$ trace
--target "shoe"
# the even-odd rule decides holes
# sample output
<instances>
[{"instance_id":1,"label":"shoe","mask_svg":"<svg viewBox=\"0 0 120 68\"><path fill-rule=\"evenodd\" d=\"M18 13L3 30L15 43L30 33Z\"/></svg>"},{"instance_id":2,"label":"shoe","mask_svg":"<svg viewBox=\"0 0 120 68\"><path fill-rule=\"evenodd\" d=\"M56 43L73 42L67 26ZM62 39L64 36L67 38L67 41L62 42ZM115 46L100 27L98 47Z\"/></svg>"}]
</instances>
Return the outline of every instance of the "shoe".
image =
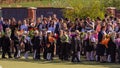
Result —
<instances>
[{"instance_id":1,"label":"shoe","mask_svg":"<svg viewBox=\"0 0 120 68\"><path fill-rule=\"evenodd\" d=\"M2 57L2 59L8 59L6 57Z\"/></svg>"},{"instance_id":2,"label":"shoe","mask_svg":"<svg viewBox=\"0 0 120 68\"><path fill-rule=\"evenodd\" d=\"M14 58L10 56L9 58Z\"/></svg>"}]
</instances>

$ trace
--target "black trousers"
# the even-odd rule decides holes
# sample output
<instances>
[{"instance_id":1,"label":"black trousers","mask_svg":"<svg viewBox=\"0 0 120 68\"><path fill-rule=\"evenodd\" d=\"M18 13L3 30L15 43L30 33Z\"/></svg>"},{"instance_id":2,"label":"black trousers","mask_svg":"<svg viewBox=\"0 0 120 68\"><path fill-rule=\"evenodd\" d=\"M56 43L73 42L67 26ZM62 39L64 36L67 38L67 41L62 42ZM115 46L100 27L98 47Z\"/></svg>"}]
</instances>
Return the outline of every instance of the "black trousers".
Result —
<instances>
[{"instance_id":1,"label":"black trousers","mask_svg":"<svg viewBox=\"0 0 120 68\"><path fill-rule=\"evenodd\" d=\"M35 49L36 51L35 59L40 59L40 48Z\"/></svg>"},{"instance_id":2,"label":"black trousers","mask_svg":"<svg viewBox=\"0 0 120 68\"><path fill-rule=\"evenodd\" d=\"M62 58L60 59L64 60L68 60L69 55L68 52L69 52L68 49L68 43L64 42L62 46Z\"/></svg>"},{"instance_id":3,"label":"black trousers","mask_svg":"<svg viewBox=\"0 0 120 68\"><path fill-rule=\"evenodd\" d=\"M14 57L16 58L18 54L18 46L16 45L14 45L15 50Z\"/></svg>"},{"instance_id":4,"label":"black trousers","mask_svg":"<svg viewBox=\"0 0 120 68\"><path fill-rule=\"evenodd\" d=\"M120 64L120 47L119 45L118 52L118 60Z\"/></svg>"},{"instance_id":5,"label":"black trousers","mask_svg":"<svg viewBox=\"0 0 120 68\"><path fill-rule=\"evenodd\" d=\"M8 57L11 58L10 47L2 47L2 58L5 58L5 54L8 53Z\"/></svg>"},{"instance_id":6,"label":"black trousers","mask_svg":"<svg viewBox=\"0 0 120 68\"><path fill-rule=\"evenodd\" d=\"M77 52L73 52L72 59L71 61L73 62L80 62L79 58L78 57ZM75 60L76 58L76 61Z\"/></svg>"},{"instance_id":7,"label":"black trousers","mask_svg":"<svg viewBox=\"0 0 120 68\"><path fill-rule=\"evenodd\" d=\"M47 55L47 48L48 47L44 46L43 58L46 59Z\"/></svg>"}]
</instances>

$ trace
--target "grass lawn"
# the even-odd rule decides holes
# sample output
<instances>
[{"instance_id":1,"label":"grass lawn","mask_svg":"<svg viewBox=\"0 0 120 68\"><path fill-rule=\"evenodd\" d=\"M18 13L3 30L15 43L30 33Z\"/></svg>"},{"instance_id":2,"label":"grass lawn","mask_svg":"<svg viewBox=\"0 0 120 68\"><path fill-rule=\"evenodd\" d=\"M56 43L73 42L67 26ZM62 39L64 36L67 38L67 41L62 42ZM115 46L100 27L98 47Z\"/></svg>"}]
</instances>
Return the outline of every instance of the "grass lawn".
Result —
<instances>
[{"instance_id":1,"label":"grass lawn","mask_svg":"<svg viewBox=\"0 0 120 68\"><path fill-rule=\"evenodd\" d=\"M120 68L120 64L115 63L117 64L113 63L101 63L93 61L94 62L85 61L85 60L82 56L82 62L78 63L73 63L59 60L56 58L52 61L46 61L42 59L43 60L33 60L31 56L30 58L25 60L23 57L19 59L0 59L0 66L2 66L2 68ZM0 56L1 58L1 54Z\"/></svg>"},{"instance_id":2,"label":"grass lawn","mask_svg":"<svg viewBox=\"0 0 120 68\"><path fill-rule=\"evenodd\" d=\"M46 0L42 0L44 1L40 1L28 2L23 2L17 3L5 4L0 4L0 7L15 7L19 6L24 7L48 7L49 6L50 8L49 4L53 1Z\"/></svg>"}]
</instances>

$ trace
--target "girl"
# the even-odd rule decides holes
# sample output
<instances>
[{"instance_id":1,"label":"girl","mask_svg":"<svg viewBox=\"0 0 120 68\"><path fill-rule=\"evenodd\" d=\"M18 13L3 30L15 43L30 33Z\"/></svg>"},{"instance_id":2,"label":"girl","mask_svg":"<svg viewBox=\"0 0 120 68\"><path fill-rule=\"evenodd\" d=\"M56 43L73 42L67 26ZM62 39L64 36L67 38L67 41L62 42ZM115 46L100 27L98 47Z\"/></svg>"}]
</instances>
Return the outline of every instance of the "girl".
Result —
<instances>
[{"instance_id":1,"label":"girl","mask_svg":"<svg viewBox=\"0 0 120 68\"><path fill-rule=\"evenodd\" d=\"M120 64L120 31L117 35L117 39L116 37L115 41L117 49L117 55L118 53L117 59L118 57L118 61Z\"/></svg>"},{"instance_id":2,"label":"girl","mask_svg":"<svg viewBox=\"0 0 120 68\"><path fill-rule=\"evenodd\" d=\"M31 50L31 45L32 45L30 37L29 38L28 33L29 32L25 31L25 38L23 42L24 42L25 46L25 56L24 54L25 59L28 59L28 54Z\"/></svg>"},{"instance_id":3,"label":"girl","mask_svg":"<svg viewBox=\"0 0 120 68\"><path fill-rule=\"evenodd\" d=\"M92 61L93 59L93 54L94 46L93 45L94 41L91 40L92 36L91 38L91 34L92 33L88 32L88 37L87 37L85 46L86 50L86 56L88 61Z\"/></svg>"},{"instance_id":4,"label":"girl","mask_svg":"<svg viewBox=\"0 0 120 68\"><path fill-rule=\"evenodd\" d=\"M40 42L39 33L37 29L34 33L35 34L33 38L32 37L32 41L34 53L33 59L35 59L39 60L40 58Z\"/></svg>"},{"instance_id":5,"label":"girl","mask_svg":"<svg viewBox=\"0 0 120 68\"><path fill-rule=\"evenodd\" d=\"M18 55L17 57L18 53L18 52L20 45L19 46L20 42L19 40L17 31L16 30L14 37L13 38L15 51L14 58L18 58Z\"/></svg>"},{"instance_id":6,"label":"girl","mask_svg":"<svg viewBox=\"0 0 120 68\"><path fill-rule=\"evenodd\" d=\"M56 46L55 48L55 38L54 38L52 33L50 31L50 35L48 37L47 50L47 60L52 60L56 51L55 50Z\"/></svg>"}]
</instances>

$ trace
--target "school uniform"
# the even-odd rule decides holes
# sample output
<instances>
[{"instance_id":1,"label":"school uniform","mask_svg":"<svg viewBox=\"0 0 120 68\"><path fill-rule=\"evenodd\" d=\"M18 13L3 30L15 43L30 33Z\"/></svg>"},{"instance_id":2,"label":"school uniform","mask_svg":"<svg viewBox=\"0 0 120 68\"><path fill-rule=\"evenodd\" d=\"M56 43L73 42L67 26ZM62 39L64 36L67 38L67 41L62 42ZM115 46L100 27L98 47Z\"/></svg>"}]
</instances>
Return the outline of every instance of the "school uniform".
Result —
<instances>
[{"instance_id":1,"label":"school uniform","mask_svg":"<svg viewBox=\"0 0 120 68\"><path fill-rule=\"evenodd\" d=\"M80 40L78 39L73 37L72 40L72 42L71 42L73 54L72 55L72 60L70 61L75 62L80 62L80 47L81 49Z\"/></svg>"},{"instance_id":2,"label":"school uniform","mask_svg":"<svg viewBox=\"0 0 120 68\"><path fill-rule=\"evenodd\" d=\"M32 40L33 47L34 53L34 57L32 58L36 59L40 59L40 40L39 36L34 36Z\"/></svg>"},{"instance_id":3,"label":"school uniform","mask_svg":"<svg viewBox=\"0 0 120 68\"><path fill-rule=\"evenodd\" d=\"M106 34L105 31L100 31L98 34L98 43L96 49L96 57L97 61L100 61L100 56L104 56L106 49L105 45L101 44L102 40L103 40L103 36Z\"/></svg>"},{"instance_id":4,"label":"school uniform","mask_svg":"<svg viewBox=\"0 0 120 68\"><path fill-rule=\"evenodd\" d=\"M51 59L52 61L52 52L53 52L52 48L51 43L48 43L47 46L46 50L47 54L46 59L50 61ZM49 45L48 46L48 44L49 44Z\"/></svg>"},{"instance_id":5,"label":"school uniform","mask_svg":"<svg viewBox=\"0 0 120 68\"><path fill-rule=\"evenodd\" d=\"M120 38L117 38L115 41L117 48L118 58L117 56L118 59L119 64L120 62Z\"/></svg>"},{"instance_id":6,"label":"school uniform","mask_svg":"<svg viewBox=\"0 0 120 68\"><path fill-rule=\"evenodd\" d=\"M69 56L68 51L69 53L68 45L69 47L68 41L69 43L69 37L67 35L63 35L61 38L62 46L62 53L61 57L62 55L61 59L64 60L68 60Z\"/></svg>"},{"instance_id":7,"label":"school uniform","mask_svg":"<svg viewBox=\"0 0 120 68\"><path fill-rule=\"evenodd\" d=\"M2 44L2 58L5 58L6 51L8 53L8 57L11 58L12 58L10 50L10 38L6 36L4 36L2 42L3 46ZM7 40L7 44L6 42Z\"/></svg>"},{"instance_id":8,"label":"school uniform","mask_svg":"<svg viewBox=\"0 0 120 68\"><path fill-rule=\"evenodd\" d=\"M108 52L108 55L110 55L110 59L112 59L108 61L112 62L115 62L116 60L115 61L116 57L115 59L116 55L116 45L112 40L111 38L110 41L108 43L108 50L107 48Z\"/></svg>"},{"instance_id":9,"label":"school uniform","mask_svg":"<svg viewBox=\"0 0 120 68\"><path fill-rule=\"evenodd\" d=\"M88 39L87 37L85 46L86 52L87 61L88 60L90 61L93 60L92 52L94 51L94 47L91 43L91 41L89 37Z\"/></svg>"},{"instance_id":10,"label":"school uniform","mask_svg":"<svg viewBox=\"0 0 120 68\"><path fill-rule=\"evenodd\" d=\"M18 51L20 48L19 49L20 45L20 42L17 36L14 36L13 38L15 51L14 55L15 59L16 57L17 59Z\"/></svg>"},{"instance_id":11,"label":"school uniform","mask_svg":"<svg viewBox=\"0 0 120 68\"><path fill-rule=\"evenodd\" d=\"M43 52L43 58L46 59L47 55L47 47L48 37L47 36L43 36L42 42L44 51Z\"/></svg>"},{"instance_id":12,"label":"school uniform","mask_svg":"<svg viewBox=\"0 0 120 68\"><path fill-rule=\"evenodd\" d=\"M26 60L28 57L28 53L31 52L31 45L32 45L30 37L26 37L25 41L24 39L25 49L25 55L24 56Z\"/></svg>"}]
</instances>

